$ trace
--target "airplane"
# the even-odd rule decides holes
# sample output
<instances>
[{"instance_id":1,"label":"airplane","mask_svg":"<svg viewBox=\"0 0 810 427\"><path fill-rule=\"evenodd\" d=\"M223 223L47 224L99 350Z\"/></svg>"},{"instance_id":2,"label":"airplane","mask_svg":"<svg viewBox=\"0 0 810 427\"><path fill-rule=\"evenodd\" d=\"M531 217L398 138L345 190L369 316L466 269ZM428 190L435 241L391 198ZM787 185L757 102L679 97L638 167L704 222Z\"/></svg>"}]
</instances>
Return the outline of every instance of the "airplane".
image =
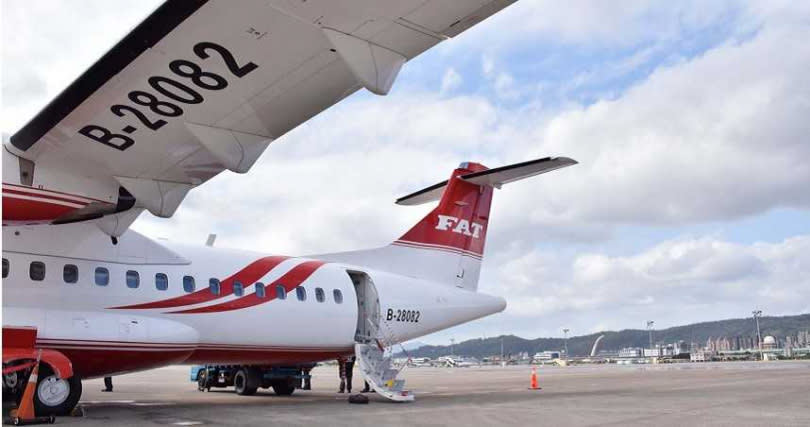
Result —
<instances>
[{"instance_id":1,"label":"airplane","mask_svg":"<svg viewBox=\"0 0 810 427\"><path fill-rule=\"evenodd\" d=\"M471 361L459 356L449 355L437 358L437 362L440 366L449 367L469 367L477 365Z\"/></svg>"},{"instance_id":2,"label":"airplane","mask_svg":"<svg viewBox=\"0 0 810 427\"><path fill-rule=\"evenodd\" d=\"M426 357L421 357L423 358L412 358L407 361L407 362L409 366L420 367L428 367L433 366L432 362L433 362L430 358Z\"/></svg>"},{"instance_id":3,"label":"airplane","mask_svg":"<svg viewBox=\"0 0 810 427\"><path fill-rule=\"evenodd\" d=\"M457 35L512 3L508 0L320 0L296 1L270 0L170 0L161 5L20 130L3 140L3 391L17 397L36 360L42 360L33 400L38 415L69 413L80 400L83 380L179 364L223 364L239 366L242 395L254 392L266 367L293 367L356 354L361 371L375 389L390 400L413 400L383 352L389 346L504 310L505 299L476 292L494 190L509 182L576 164L566 157L549 157L492 169L475 162L463 162L447 180L396 200L402 206L439 201L438 206L390 245L374 249L297 257L154 240L128 229L144 210L159 217L171 217L189 192L225 170L245 174L269 145L306 120L362 88L381 95L387 94L404 63L436 44ZM290 378L270 383L278 395L291 394L295 387Z\"/></svg>"}]
</instances>

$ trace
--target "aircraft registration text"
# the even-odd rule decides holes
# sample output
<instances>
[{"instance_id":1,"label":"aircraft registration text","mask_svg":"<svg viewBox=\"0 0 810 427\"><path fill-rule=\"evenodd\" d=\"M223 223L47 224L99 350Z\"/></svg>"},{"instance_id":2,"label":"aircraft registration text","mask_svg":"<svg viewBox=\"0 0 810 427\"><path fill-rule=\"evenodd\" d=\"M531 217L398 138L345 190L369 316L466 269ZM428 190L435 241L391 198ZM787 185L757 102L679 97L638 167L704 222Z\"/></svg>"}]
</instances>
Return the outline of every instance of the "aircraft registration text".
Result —
<instances>
[{"instance_id":1,"label":"aircraft registration text","mask_svg":"<svg viewBox=\"0 0 810 427\"><path fill-rule=\"evenodd\" d=\"M175 59L169 65L169 70L181 79L175 79L163 76L151 76L146 80L154 92L176 103L162 100L153 93L141 90L134 90L128 93L127 97L133 104L144 107L156 115L166 117L177 117L184 114L181 104L202 104L206 98L200 92L178 80L189 79L198 88L210 91L222 90L228 87L228 80L224 77L209 71L205 71L197 63L183 59ZM135 144L135 139L130 135L139 129L128 123L118 134L100 125L88 124L78 131L81 135L112 148L123 151ZM193 48L195 55L203 60L209 58L212 52L219 55L233 76L241 78L257 69L258 65L252 62L240 65L232 53L224 47L216 43L204 41L196 44ZM165 119L151 120L146 113L134 106L125 104L114 104L109 110L118 117L132 116L149 130L156 131L168 123Z\"/></svg>"}]
</instances>

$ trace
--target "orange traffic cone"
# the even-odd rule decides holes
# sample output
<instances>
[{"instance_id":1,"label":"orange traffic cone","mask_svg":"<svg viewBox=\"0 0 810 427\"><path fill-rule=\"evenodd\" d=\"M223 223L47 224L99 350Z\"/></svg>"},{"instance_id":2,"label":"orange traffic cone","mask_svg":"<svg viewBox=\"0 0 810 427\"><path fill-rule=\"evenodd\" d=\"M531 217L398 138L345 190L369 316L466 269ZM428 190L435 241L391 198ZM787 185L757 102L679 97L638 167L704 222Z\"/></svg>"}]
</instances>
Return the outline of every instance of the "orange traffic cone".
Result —
<instances>
[{"instance_id":1,"label":"orange traffic cone","mask_svg":"<svg viewBox=\"0 0 810 427\"><path fill-rule=\"evenodd\" d=\"M540 390L541 388L538 384L538 379L536 369L536 367L532 367L532 369L530 379L530 388L528 389L535 390Z\"/></svg>"},{"instance_id":2,"label":"orange traffic cone","mask_svg":"<svg viewBox=\"0 0 810 427\"><path fill-rule=\"evenodd\" d=\"M37 422L54 423L54 418L52 415L48 417L37 417L35 413L34 404L33 400L38 380L38 376L39 364L41 356L41 349L38 353L36 363L33 367L28 379L18 408L10 412L13 424L18 425L25 423L33 423Z\"/></svg>"}]
</instances>

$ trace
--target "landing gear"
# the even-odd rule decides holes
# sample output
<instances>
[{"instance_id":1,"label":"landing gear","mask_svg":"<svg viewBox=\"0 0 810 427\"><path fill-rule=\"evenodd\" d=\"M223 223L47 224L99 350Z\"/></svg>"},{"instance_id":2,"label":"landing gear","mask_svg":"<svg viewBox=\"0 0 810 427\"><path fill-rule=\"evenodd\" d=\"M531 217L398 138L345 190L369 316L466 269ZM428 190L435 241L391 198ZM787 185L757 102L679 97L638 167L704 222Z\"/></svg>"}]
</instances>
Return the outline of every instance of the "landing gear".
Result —
<instances>
[{"instance_id":1,"label":"landing gear","mask_svg":"<svg viewBox=\"0 0 810 427\"><path fill-rule=\"evenodd\" d=\"M295 390L296 386L294 379L281 379L279 380L274 380L271 385L276 395L283 396L288 396L292 395Z\"/></svg>"},{"instance_id":2,"label":"landing gear","mask_svg":"<svg viewBox=\"0 0 810 427\"><path fill-rule=\"evenodd\" d=\"M258 386L258 376L256 370L252 368L240 368L234 376L234 385L236 393L243 396L256 394Z\"/></svg>"},{"instance_id":3,"label":"landing gear","mask_svg":"<svg viewBox=\"0 0 810 427\"><path fill-rule=\"evenodd\" d=\"M75 376L65 379L61 379L56 376L48 365L42 364L40 369L39 378L34 396L34 407L37 415L68 415L78 403L82 393L82 385L80 379Z\"/></svg>"}]
</instances>

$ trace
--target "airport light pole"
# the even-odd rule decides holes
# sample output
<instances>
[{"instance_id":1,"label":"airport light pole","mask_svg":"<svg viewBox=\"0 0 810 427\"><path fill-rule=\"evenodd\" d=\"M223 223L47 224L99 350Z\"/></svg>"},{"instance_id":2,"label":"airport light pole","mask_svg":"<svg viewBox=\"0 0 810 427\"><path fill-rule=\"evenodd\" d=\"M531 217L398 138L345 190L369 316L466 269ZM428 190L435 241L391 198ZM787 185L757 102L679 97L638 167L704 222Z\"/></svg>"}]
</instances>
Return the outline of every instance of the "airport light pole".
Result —
<instances>
[{"instance_id":1,"label":"airport light pole","mask_svg":"<svg viewBox=\"0 0 810 427\"><path fill-rule=\"evenodd\" d=\"M450 339L451 345L451 355L454 356L455 356L455 352L454 347L455 342L454 338L452 338Z\"/></svg>"},{"instance_id":2,"label":"airport light pole","mask_svg":"<svg viewBox=\"0 0 810 427\"><path fill-rule=\"evenodd\" d=\"M758 344L758 347L760 359L761 360L763 359L762 344L761 336L760 332L760 328L758 319L762 316L762 311L760 310L753 310L752 313L755 321Z\"/></svg>"},{"instance_id":3,"label":"airport light pole","mask_svg":"<svg viewBox=\"0 0 810 427\"><path fill-rule=\"evenodd\" d=\"M653 331L654 321L651 320L646 322L646 324L649 334L649 343L650 353L652 356L653 346Z\"/></svg>"},{"instance_id":4,"label":"airport light pole","mask_svg":"<svg viewBox=\"0 0 810 427\"><path fill-rule=\"evenodd\" d=\"M568 333L570 329L566 328L563 329L564 335L564 345L565 357L566 365L567 365L568 360L568 356L567 337L567 333Z\"/></svg>"}]
</instances>

